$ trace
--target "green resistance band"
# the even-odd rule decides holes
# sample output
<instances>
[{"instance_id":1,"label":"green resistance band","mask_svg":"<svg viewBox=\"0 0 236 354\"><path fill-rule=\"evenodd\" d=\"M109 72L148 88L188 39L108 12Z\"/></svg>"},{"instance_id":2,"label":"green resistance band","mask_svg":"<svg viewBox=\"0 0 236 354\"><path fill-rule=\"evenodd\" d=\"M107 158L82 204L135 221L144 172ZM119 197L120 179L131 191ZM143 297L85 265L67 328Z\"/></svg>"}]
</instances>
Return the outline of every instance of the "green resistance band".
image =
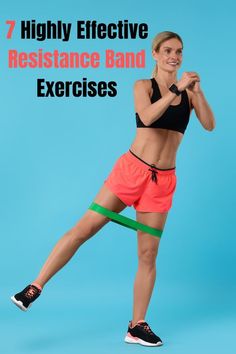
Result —
<instances>
[{"instance_id":1,"label":"green resistance band","mask_svg":"<svg viewBox=\"0 0 236 354\"><path fill-rule=\"evenodd\" d=\"M90 206L89 209L99 213L107 217L112 221L116 223L131 229L136 230L134 231L139 230L157 237L161 237L162 233L162 230L157 229L138 222L132 219L119 214L108 209L98 204L93 202Z\"/></svg>"}]
</instances>

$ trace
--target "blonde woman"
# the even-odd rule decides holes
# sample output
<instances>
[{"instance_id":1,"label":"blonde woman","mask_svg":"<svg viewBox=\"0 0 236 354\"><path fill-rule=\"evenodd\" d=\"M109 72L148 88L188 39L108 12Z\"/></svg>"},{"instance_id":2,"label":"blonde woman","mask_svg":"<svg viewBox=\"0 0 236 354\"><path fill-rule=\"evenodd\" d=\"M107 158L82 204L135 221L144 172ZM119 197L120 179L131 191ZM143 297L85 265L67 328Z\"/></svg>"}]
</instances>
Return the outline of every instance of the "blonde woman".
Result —
<instances>
[{"instance_id":1,"label":"blonde woman","mask_svg":"<svg viewBox=\"0 0 236 354\"><path fill-rule=\"evenodd\" d=\"M156 62L152 79L137 80L134 86L134 95L137 129L135 138L131 145L129 150L119 157L104 184L94 200L97 204L119 214L127 206L132 206L136 209L136 221L163 231L172 203L173 195L176 188L176 155L188 124L191 111L193 108L202 127L211 132L215 126L215 120L211 109L200 86L200 77L198 73L192 71L184 72L181 79L177 79L177 73L182 63L183 43L181 37L177 33L165 31L158 34L154 39L152 45L152 55ZM155 282L156 274L156 259L160 239L138 229L137 233L138 245L138 267L134 285L133 319L128 323L128 330L125 336L125 341L129 343L137 343L147 346L155 346L162 345L162 340L153 332L145 319ZM71 229L58 241L35 280L23 290L11 297L12 301L25 312L38 297L48 280L67 263L82 244L94 235L108 222L109 218L92 210L88 210L75 226Z\"/></svg>"}]
</instances>

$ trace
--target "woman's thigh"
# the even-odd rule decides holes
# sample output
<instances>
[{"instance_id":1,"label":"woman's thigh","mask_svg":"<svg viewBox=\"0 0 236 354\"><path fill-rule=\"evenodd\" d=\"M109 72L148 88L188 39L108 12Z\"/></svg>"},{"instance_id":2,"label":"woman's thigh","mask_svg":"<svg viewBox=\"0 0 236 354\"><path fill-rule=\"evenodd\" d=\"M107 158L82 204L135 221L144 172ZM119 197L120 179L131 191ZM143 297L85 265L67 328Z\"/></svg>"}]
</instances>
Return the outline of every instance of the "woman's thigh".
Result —
<instances>
[{"instance_id":1,"label":"woman's thigh","mask_svg":"<svg viewBox=\"0 0 236 354\"><path fill-rule=\"evenodd\" d=\"M81 230L82 229L84 230L84 234L88 235L90 237L100 230L100 229L111 220L109 218L95 211L88 209L83 216L76 225L75 227ZM101 188L98 193L95 197L93 201L94 202L112 211L119 213L123 210L126 206L118 197L107 188L104 184Z\"/></svg>"},{"instance_id":2,"label":"woman's thigh","mask_svg":"<svg viewBox=\"0 0 236 354\"><path fill-rule=\"evenodd\" d=\"M94 199L94 202L110 210L118 213L122 211L122 210L126 208L126 204L124 204L104 183L103 185Z\"/></svg>"}]
</instances>

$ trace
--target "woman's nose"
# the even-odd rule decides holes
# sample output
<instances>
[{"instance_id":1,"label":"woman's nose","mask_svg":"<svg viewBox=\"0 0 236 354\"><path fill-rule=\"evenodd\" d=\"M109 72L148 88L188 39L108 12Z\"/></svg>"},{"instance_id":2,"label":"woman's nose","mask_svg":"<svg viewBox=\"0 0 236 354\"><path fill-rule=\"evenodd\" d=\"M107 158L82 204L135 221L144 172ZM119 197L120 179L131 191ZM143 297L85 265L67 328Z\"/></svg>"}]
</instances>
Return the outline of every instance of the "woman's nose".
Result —
<instances>
[{"instance_id":1,"label":"woman's nose","mask_svg":"<svg viewBox=\"0 0 236 354\"><path fill-rule=\"evenodd\" d=\"M178 60L178 58L176 54L172 54L171 53L170 58L176 61Z\"/></svg>"}]
</instances>

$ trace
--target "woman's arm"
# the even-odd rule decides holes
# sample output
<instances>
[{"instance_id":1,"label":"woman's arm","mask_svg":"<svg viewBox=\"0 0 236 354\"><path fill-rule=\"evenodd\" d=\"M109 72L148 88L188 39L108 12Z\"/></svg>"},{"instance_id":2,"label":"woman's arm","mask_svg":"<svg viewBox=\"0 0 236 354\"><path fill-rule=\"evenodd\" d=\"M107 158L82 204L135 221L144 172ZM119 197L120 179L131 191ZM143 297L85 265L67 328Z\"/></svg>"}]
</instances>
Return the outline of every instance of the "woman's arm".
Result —
<instances>
[{"instance_id":1,"label":"woman's arm","mask_svg":"<svg viewBox=\"0 0 236 354\"><path fill-rule=\"evenodd\" d=\"M134 85L134 96L135 110L139 115L140 118L145 126L149 126L155 121L159 119L167 109L175 98L176 98L176 94L170 91L169 91L164 95L157 101L152 104L150 100L151 82L150 80L137 80ZM183 75L176 85L181 92L198 78L194 73L183 73Z\"/></svg>"},{"instance_id":2,"label":"woman's arm","mask_svg":"<svg viewBox=\"0 0 236 354\"><path fill-rule=\"evenodd\" d=\"M176 95L170 91L157 101L155 103L151 103L149 93L151 89L151 80L137 80L134 85L134 98L135 110L139 115L140 118L145 126L149 126L155 121L162 116L172 102L176 97Z\"/></svg>"},{"instance_id":3,"label":"woman's arm","mask_svg":"<svg viewBox=\"0 0 236 354\"><path fill-rule=\"evenodd\" d=\"M195 82L193 86L189 88L190 94L191 103L195 111L197 117L202 125L206 130L211 131L214 129L216 124L215 121L214 115L206 99L202 90L201 90L199 82Z\"/></svg>"}]
</instances>

